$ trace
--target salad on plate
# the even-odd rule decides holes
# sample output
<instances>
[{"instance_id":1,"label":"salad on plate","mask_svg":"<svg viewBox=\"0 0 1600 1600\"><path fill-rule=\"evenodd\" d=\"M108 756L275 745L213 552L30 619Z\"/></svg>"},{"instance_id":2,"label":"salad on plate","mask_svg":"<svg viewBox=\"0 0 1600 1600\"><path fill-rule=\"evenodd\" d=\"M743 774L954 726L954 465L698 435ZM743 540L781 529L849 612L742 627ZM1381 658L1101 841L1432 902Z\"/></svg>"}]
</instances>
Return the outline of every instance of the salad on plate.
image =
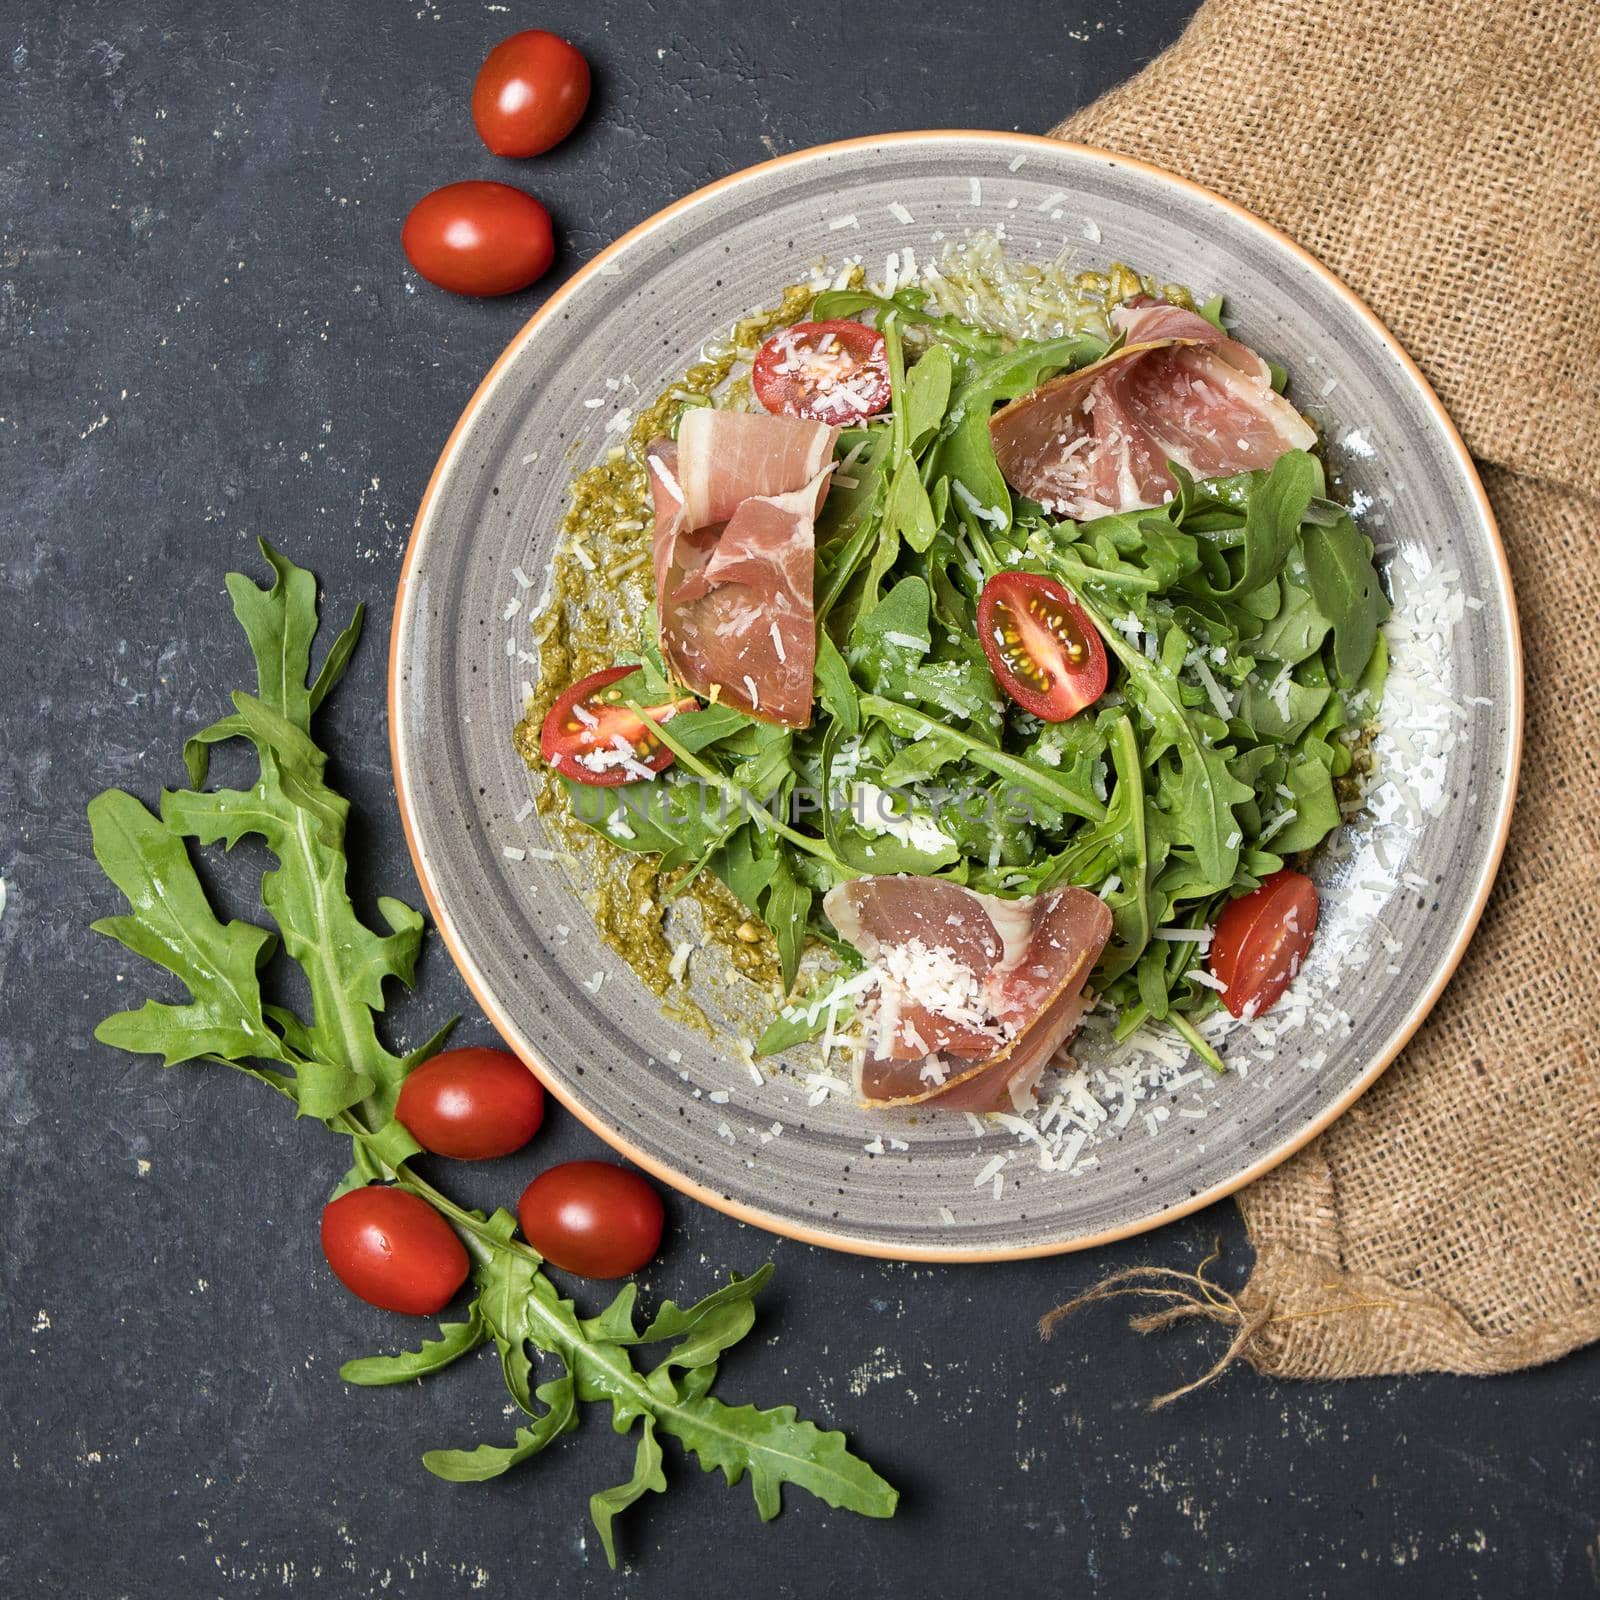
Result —
<instances>
[{"instance_id":1,"label":"salad on plate","mask_svg":"<svg viewBox=\"0 0 1600 1600\"><path fill-rule=\"evenodd\" d=\"M1380 627L1389 611L1367 538L1328 490L1315 431L1286 396L1289 375L1226 331L1221 296L1207 303L1121 267L1080 275L1008 261L991 238L957 244L913 281L866 285L858 268L751 317L630 423L627 439L578 480L518 749L547 780L538 800L549 825L623 851L614 893L595 896L597 922L659 993L681 986L692 945L663 931L672 906L697 898L703 935L775 996L757 1051L774 1055L811 1040L846 1057L861 1102L979 1112L1022 1110L1093 1007L1111 1014L1117 1038L1163 1020L1213 1069L1225 1070L1212 1014L1251 1019L1271 1007L1296 975L1314 937L1319 901L1305 858L1357 809L1387 662Z\"/></svg>"}]
</instances>

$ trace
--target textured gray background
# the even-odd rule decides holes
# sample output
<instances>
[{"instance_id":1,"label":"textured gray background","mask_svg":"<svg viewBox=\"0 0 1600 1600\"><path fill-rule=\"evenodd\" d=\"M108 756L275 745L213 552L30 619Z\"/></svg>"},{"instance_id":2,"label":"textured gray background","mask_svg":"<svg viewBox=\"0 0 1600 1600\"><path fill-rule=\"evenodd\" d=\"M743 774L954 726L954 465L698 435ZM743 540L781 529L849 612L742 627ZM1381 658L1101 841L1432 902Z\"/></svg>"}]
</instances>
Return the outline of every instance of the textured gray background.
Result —
<instances>
[{"instance_id":1,"label":"textured gray background","mask_svg":"<svg viewBox=\"0 0 1600 1600\"><path fill-rule=\"evenodd\" d=\"M88 857L83 802L113 781L147 797L180 775L178 745L242 678L244 653L219 581L266 534L323 576L341 616L358 597L375 606L370 636L323 726L362 821L351 830L359 888L417 898L392 808L384 730L382 644L406 529L437 448L483 370L536 301L460 302L416 283L397 249L399 219L426 188L465 177L509 177L538 191L558 217L560 273L677 194L765 155L833 137L928 124L1042 128L1146 60L1181 28L1186 1L824 4L803 14L726 0L687 4L317 3L122 6L11 1L0 20L0 477L1 868L11 897L0 931L0 1141L2 1153L0 1594L66 1596L588 1594L877 1594L1588 1595L1600 1588L1600 1353L1490 1384L1442 1378L1277 1386L1246 1372L1154 1418L1142 1401L1209 1360L1215 1333L1139 1341L1101 1312L1040 1347L1032 1319L1107 1269L1143 1261L1191 1266L1219 1234L1235 1277L1248 1257L1232 1205L1096 1256L985 1269L909 1269L828 1256L671 1199L672 1238L645 1295L696 1293L725 1267L779 1262L757 1335L724 1365L728 1397L793 1402L850 1433L905 1492L893 1524L864 1523L793 1494L781 1521L762 1530L747 1498L669 1457L672 1491L629 1514L623 1576L609 1576L584 1516L588 1493L625 1475L627 1449L598 1416L536 1464L493 1486L448 1488L420 1469L420 1449L508 1432L498 1375L482 1356L415 1390L345 1391L337 1363L414 1331L344 1295L321 1264L314 1227L340 1152L244 1079L120 1058L92 1043L92 1024L145 979L84 924L118 907ZM464 109L472 71L504 31L540 23L579 39L598 69L594 109L580 136L543 162L508 169L479 146ZM534 1163L599 1151L571 1119L557 1116L530 1157L449 1176L456 1191L481 1204L513 1199ZM488 1036L437 950L397 1022L414 1039L460 1008L465 1041Z\"/></svg>"}]
</instances>

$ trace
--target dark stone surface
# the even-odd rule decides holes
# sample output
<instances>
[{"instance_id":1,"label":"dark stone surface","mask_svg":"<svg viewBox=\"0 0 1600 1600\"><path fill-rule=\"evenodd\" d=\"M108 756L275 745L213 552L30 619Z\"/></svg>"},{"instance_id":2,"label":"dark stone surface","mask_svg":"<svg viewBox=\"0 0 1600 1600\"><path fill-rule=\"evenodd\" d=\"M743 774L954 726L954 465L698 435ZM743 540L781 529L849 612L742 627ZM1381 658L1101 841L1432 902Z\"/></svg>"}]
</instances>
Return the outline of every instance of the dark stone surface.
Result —
<instances>
[{"instance_id":1,"label":"dark stone surface","mask_svg":"<svg viewBox=\"0 0 1600 1600\"><path fill-rule=\"evenodd\" d=\"M1218 1234L1235 1278L1248 1258L1233 1206L1094 1256L986 1269L908 1269L818 1253L672 1199L672 1239L645 1296L699 1293L727 1266L779 1263L756 1336L724 1366L728 1397L793 1402L849 1433L905 1491L896 1521L871 1525L792 1493L784 1517L763 1530L748 1499L669 1456L672 1491L626 1518L624 1575L609 1576L584 1514L589 1492L624 1477L630 1452L599 1416L532 1467L483 1488L442 1486L418 1465L421 1448L510 1433L488 1356L411 1390L347 1391L338 1362L412 1334L336 1288L315 1245L317 1211L342 1162L334 1143L236 1075L121 1058L91 1041L93 1023L147 978L86 923L119 907L88 856L83 802L112 782L148 798L177 777L180 739L244 679L244 653L220 584L264 533L323 576L337 613L372 602L370 635L324 726L361 819L353 835L360 888L418 898L394 816L382 714L387 611L413 507L458 408L535 300L465 303L416 283L396 237L407 204L434 184L475 176L525 182L557 213L562 272L679 193L771 153L842 135L941 124L1041 128L1145 61L1181 28L1188 0L893 0L799 11L753 3L545 5L529 12L452 0L106 5L13 0L0 23L5 82L0 99L0 531L4 568L0 864L11 898L0 928L0 1140L5 1158L0 1595L72 1596L588 1594L883 1594L1580 1595L1600 1588L1599 1352L1514 1378L1276 1385L1244 1372L1154 1418L1143 1401L1200 1370L1218 1348L1215 1329L1140 1341L1111 1313L1088 1314L1048 1348L1033 1337L1037 1314L1109 1269L1144 1261L1191 1267ZM596 106L578 138L536 165L505 167L478 145L465 111L472 71L498 36L537 22L579 39L598 69ZM396 1023L413 1040L459 1008L466 1040L489 1037L437 949ZM519 1159L450 1178L476 1202L512 1200L531 1168ZM571 1118L555 1116L536 1159L598 1153Z\"/></svg>"}]
</instances>

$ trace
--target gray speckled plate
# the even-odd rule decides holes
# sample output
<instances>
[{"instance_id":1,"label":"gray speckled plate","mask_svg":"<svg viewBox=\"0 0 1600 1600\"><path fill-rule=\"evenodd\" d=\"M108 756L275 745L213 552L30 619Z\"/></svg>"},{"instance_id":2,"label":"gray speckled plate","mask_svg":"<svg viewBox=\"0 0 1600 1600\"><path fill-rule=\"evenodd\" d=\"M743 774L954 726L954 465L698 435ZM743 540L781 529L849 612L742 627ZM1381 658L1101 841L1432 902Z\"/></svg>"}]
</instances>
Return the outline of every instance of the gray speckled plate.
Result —
<instances>
[{"instance_id":1,"label":"gray speckled plate","mask_svg":"<svg viewBox=\"0 0 1600 1600\"><path fill-rule=\"evenodd\" d=\"M440 930L489 1017L559 1099L632 1159L690 1194L772 1230L838 1248L904 1258L977 1260L1074 1249L1149 1227L1214 1200L1272 1167L1344 1111L1390 1062L1438 996L1476 924L1504 843L1514 791L1521 723L1520 653L1509 577L1488 504L1457 433L1415 367L1361 304L1292 242L1218 197L1146 165L1035 137L974 133L892 135L804 151L732 176L670 207L604 252L542 307L488 374L444 449L418 515L399 590L391 654L391 731L398 794L417 868ZM1273 1015L1276 1040L1245 1034L1228 1045L1239 1070L1218 1081L1175 1058L1116 1063L1092 1034L1081 1051L1092 1073L1041 1131L948 1115L867 1114L842 1095L813 1093L804 1059L756 1083L734 1047L677 1024L595 934L577 882L560 862L506 855L545 844L510 733L520 710L529 607L548 569L571 474L617 441L604 427L619 401L602 380L626 371L648 397L678 375L696 349L826 257L860 254L871 267L909 244L926 259L940 235L1003 224L1010 252L1045 259L1070 246L1084 267L1120 260L1203 293L1224 292L1239 336L1290 367L1294 399L1324 425L1332 468L1378 544L1397 612L1389 634L1396 662L1371 817L1322 862L1323 922L1296 1000ZM698 995L714 1016L728 978L696 957Z\"/></svg>"}]
</instances>

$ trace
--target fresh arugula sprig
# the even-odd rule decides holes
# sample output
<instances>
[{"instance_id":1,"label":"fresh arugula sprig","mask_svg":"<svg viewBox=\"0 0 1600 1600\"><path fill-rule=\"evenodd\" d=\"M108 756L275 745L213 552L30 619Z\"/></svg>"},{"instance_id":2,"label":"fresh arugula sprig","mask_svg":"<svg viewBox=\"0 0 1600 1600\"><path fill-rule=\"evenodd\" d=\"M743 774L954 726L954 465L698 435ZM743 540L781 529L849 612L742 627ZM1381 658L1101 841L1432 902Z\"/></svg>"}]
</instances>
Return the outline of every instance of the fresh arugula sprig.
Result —
<instances>
[{"instance_id":1,"label":"fresh arugula sprig","mask_svg":"<svg viewBox=\"0 0 1600 1600\"><path fill-rule=\"evenodd\" d=\"M452 1023L406 1056L389 1051L376 1030L389 980L411 984L422 940L423 918L399 900L379 899L387 933L362 921L348 895L344 830L349 804L325 782L327 756L312 739L312 716L348 666L361 631L359 609L312 678L309 655L318 624L315 578L262 543L274 580L268 590L235 573L226 582L257 664L257 693L233 695L234 711L190 739L185 751L191 787L163 793L159 817L123 790L106 790L88 808L96 857L129 903L130 913L97 921L95 928L175 976L189 993L185 1003L147 1002L102 1021L95 1036L120 1049L160 1055L166 1067L189 1062L232 1067L264 1083L352 1145L353 1161L336 1192L373 1181L392 1183L429 1203L455 1227L469 1250L475 1294L465 1315L413 1350L347 1362L340 1374L355 1385L385 1385L427 1376L492 1342L511 1398L529 1418L508 1444L428 1451L427 1469L452 1481L480 1481L501 1474L577 1428L582 1403L608 1403L617 1433L640 1427L633 1474L591 1498L590 1511L609 1561L616 1566L613 1518L645 1494L666 1490L661 1439L667 1435L732 1486L748 1474L762 1520L779 1514L783 1484L795 1484L833 1505L878 1518L893 1515L898 1493L834 1433L799 1419L793 1407L730 1406L712 1395L719 1357L753 1327L755 1296L771 1277L770 1264L684 1308L668 1302L640 1332L634 1322L635 1286L629 1283L598 1316L584 1318L547 1278L539 1253L514 1236L515 1219L502 1209L489 1216L460 1207L410 1167L419 1147L393 1113L404 1077L443 1045ZM195 870L188 843L231 846L252 836L264 842L277 863L262 877L261 900L277 930L219 917ZM253 746L260 771L248 788L204 790L211 748L233 738ZM266 998L261 977L279 942L307 979L312 1003L305 1014ZM535 1385L532 1351L548 1357L555 1372ZM641 1371L634 1350L664 1344L665 1352Z\"/></svg>"}]
</instances>

